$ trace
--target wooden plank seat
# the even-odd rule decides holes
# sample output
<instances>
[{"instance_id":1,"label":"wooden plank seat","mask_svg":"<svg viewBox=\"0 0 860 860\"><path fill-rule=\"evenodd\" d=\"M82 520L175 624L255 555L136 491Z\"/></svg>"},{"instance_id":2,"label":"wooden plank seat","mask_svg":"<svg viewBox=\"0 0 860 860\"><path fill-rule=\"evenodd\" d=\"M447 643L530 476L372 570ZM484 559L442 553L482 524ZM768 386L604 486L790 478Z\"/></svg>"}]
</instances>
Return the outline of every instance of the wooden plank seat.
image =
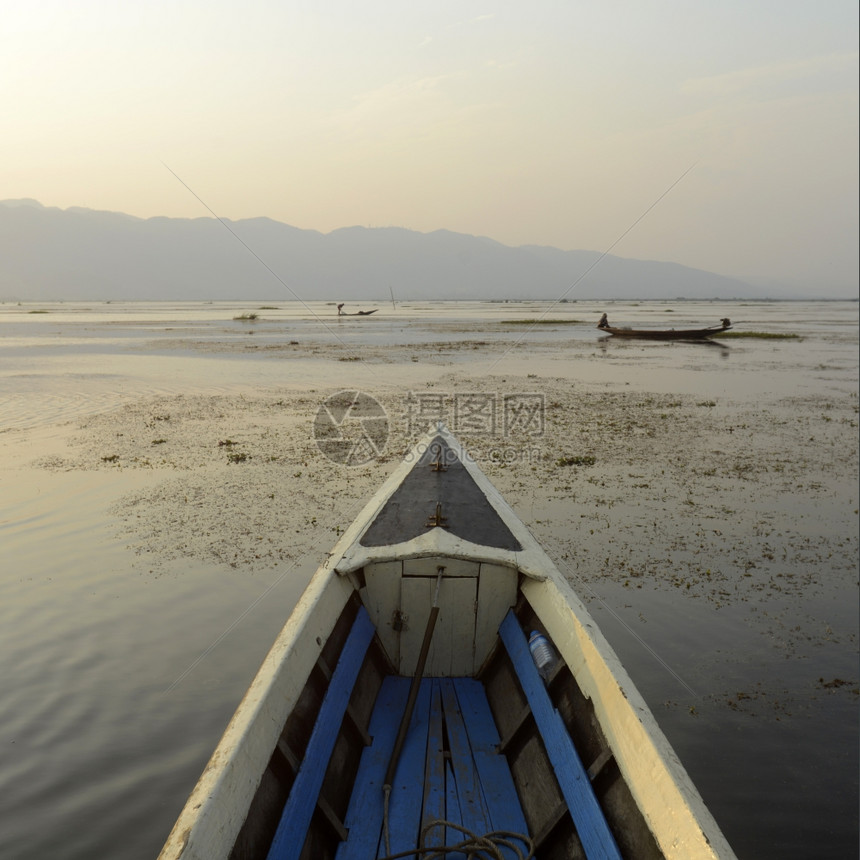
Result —
<instances>
[{"instance_id":1,"label":"wooden plank seat","mask_svg":"<svg viewBox=\"0 0 860 860\"><path fill-rule=\"evenodd\" d=\"M366 610L362 606L356 617L323 699L318 716L268 854L267 860L297 860L301 852L307 832L320 792L326 769L348 706L350 697L363 661L375 631L373 624Z\"/></svg>"},{"instance_id":2,"label":"wooden plank seat","mask_svg":"<svg viewBox=\"0 0 860 860\"><path fill-rule=\"evenodd\" d=\"M497 752L499 738L481 682L467 678L425 678L421 684L408 734L391 789L388 813L388 843L384 831L385 806L383 782L408 694L410 678L391 676L384 679L370 722L371 745L364 749L345 822L349 836L339 847L336 860L367 860L418 848L425 829L424 847L458 845L467 837L454 824L480 836L501 830L527 836L527 828L506 759ZM513 848L501 846L504 857L517 857ZM465 860L466 854L451 854L451 860Z\"/></svg>"},{"instance_id":3,"label":"wooden plank seat","mask_svg":"<svg viewBox=\"0 0 860 860\"><path fill-rule=\"evenodd\" d=\"M531 656L526 638L513 612L509 611L499 628L499 632L537 725L560 788L572 817L586 855L590 859L620 860L621 855L594 793L589 776L581 761L559 712L555 709Z\"/></svg>"}]
</instances>

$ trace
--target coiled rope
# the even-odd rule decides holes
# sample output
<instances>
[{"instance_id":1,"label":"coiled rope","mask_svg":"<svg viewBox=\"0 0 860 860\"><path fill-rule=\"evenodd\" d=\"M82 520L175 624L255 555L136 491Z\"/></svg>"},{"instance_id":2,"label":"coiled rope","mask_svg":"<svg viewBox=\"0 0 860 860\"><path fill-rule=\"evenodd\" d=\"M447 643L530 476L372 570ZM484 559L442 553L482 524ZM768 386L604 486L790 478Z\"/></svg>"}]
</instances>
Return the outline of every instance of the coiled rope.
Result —
<instances>
[{"instance_id":1,"label":"coiled rope","mask_svg":"<svg viewBox=\"0 0 860 860\"><path fill-rule=\"evenodd\" d=\"M512 854L503 852L503 848L509 849L517 860L533 860L534 856L533 842L527 835L506 831L494 831L481 836L456 823L444 820L434 820L422 830L418 848L387 855L379 860L396 860L409 857L431 860L438 860L454 853L465 854L467 858L476 858L476 860L511 860ZM438 827L443 827L456 830L464 834L466 838L458 844L427 847L425 843L427 835L431 830ZM390 850L386 832L386 851Z\"/></svg>"}]
</instances>

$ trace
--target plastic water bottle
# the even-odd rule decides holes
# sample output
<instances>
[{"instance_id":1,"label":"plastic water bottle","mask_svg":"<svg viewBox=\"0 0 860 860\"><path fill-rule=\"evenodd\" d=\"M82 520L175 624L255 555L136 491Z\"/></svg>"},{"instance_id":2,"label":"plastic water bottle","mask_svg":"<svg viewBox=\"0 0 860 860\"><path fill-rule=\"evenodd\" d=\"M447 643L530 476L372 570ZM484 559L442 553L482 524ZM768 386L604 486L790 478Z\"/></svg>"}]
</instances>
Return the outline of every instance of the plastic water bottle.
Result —
<instances>
[{"instance_id":1,"label":"plastic water bottle","mask_svg":"<svg viewBox=\"0 0 860 860\"><path fill-rule=\"evenodd\" d=\"M556 656L550 644L544 635L537 631L532 631L529 638L529 648L534 662L544 682L547 682L556 662Z\"/></svg>"}]
</instances>

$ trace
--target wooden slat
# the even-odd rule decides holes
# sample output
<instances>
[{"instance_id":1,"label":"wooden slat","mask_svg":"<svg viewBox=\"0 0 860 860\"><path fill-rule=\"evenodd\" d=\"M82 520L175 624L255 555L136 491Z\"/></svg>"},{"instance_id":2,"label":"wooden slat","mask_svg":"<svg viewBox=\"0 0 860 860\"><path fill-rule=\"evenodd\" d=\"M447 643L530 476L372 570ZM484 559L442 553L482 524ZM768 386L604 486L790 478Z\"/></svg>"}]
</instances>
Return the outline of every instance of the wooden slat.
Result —
<instances>
[{"instance_id":1,"label":"wooden slat","mask_svg":"<svg viewBox=\"0 0 860 860\"><path fill-rule=\"evenodd\" d=\"M454 824L463 826L457 783L455 779L451 761L445 761L446 820ZM445 845L455 845L462 841L464 836L461 831L451 828L445 828ZM452 860L466 860L466 855L462 853L451 853L447 856Z\"/></svg>"},{"instance_id":2,"label":"wooden slat","mask_svg":"<svg viewBox=\"0 0 860 860\"><path fill-rule=\"evenodd\" d=\"M477 591L477 577L443 578L439 592L439 615L428 656L425 673L428 677L436 677L472 674L474 659L474 637ZM414 673L436 588L436 579L427 577L409 577L403 579L401 585L401 608L408 621L408 628L401 633L399 673L407 676ZM468 635L462 635L463 630L468 631Z\"/></svg>"},{"instance_id":3,"label":"wooden slat","mask_svg":"<svg viewBox=\"0 0 860 860\"><path fill-rule=\"evenodd\" d=\"M380 846L380 856L414 849L418 846L424 793L424 783L422 777L424 771L428 739L429 717L431 694L431 681L425 678L421 683L407 734L392 782L389 809L389 846ZM399 713L390 715L398 720Z\"/></svg>"},{"instance_id":4,"label":"wooden slat","mask_svg":"<svg viewBox=\"0 0 860 860\"><path fill-rule=\"evenodd\" d=\"M399 654L400 632L392 626L395 613L400 610L400 586L402 574L402 561L380 562L366 565L364 569L366 584L362 598L377 629L377 633L388 656L395 666L399 665Z\"/></svg>"},{"instance_id":5,"label":"wooden slat","mask_svg":"<svg viewBox=\"0 0 860 860\"><path fill-rule=\"evenodd\" d=\"M328 763L360 668L374 633L374 626L363 606L359 611L346 642L323 700L303 761L289 795L268 856L268 860L294 860L299 857L320 791Z\"/></svg>"},{"instance_id":6,"label":"wooden slat","mask_svg":"<svg viewBox=\"0 0 860 860\"><path fill-rule=\"evenodd\" d=\"M492 830L501 830L528 835L528 830L507 760L498 753L499 735L482 684L471 678L459 678L452 681L464 719L471 749L478 773L483 794L489 813Z\"/></svg>"},{"instance_id":7,"label":"wooden slat","mask_svg":"<svg viewBox=\"0 0 860 860\"><path fill-rule=\"evenodd\" d=\"M605 748L592 763L587 770L589 778L592 782L596 779L609 762L613 760L614 756L610 748Z\"/></svg>"},{"instance_id":8,"label":"wooden slat","mask_svg":"<svg viewBox=\"0 0 860 860\"><path fill-rule=\"evenodd\" d=\"M499 749L504 754L514 741L520 732L526 725L531 715L531 710L527 703L520 710L518 714L512 723L507 735L500 742Z\"/></svg>"},{"instance_id":9,"label":"wooden slat","mask_svg":"<svg viewBox=\"0 0 860 860\"><path fill-rule=\"evenodd\" d=\"M457 792L462 826L479 835L493 830L483 801L479 777L474 761L467 731L453 684L449 678L441 681L442 699L450 749L453 774L457 784Z\"/></svg>"},{"instance_id":10,"label":"wooden slat","mask_svg":"<svg viewBox=\"0 0 860 860\"><path fill-rule=\"evenodd\" d=\"M533 838L533 842L536 855L539 855L544 843L550 836L554 830L569 813L568 805L563 801L560 801L539 832Z\"/></svg>"},{"instance_id":11,"label":"wooden slat","mask_svg":"<svg viewBox=\"0 0 860 860\"><path fill-rule=\"evenodd\" d=\"M589 860L600 858L612 860L621 856L595 795L590 782L560 715L554 708L530 655L527 640L513 612L509 612L502 623L499 631L533 713L562 792L570 810L579 836Z\"/></svg>"},{"instance_id":12,"label":"wooden slat","mask_svg":"<svg viewBox=\"0 0 860 860\"><path fill-rule=\"evenodd\" d=\"M497 641L497 633L499 624L510 607L516 603L518 574L515 569L488 563L481 563L479 576L475 644L474 666L472 671L463 673L470 676L479 670Z\"/></svg>"},{"instance_id":13,"label":"wooden slat","mask_svg":"<svg viewBox=\"0 0 860 860\"><path fill-rule=\"evenodd\" d=\"M438 680L431 681L431 695L425 776L424 781L425 788L421 827L422 833L432 821L445 820L445 767L442 702ZM428 847L439 847L444 844L445 834L444 828L436 827L429 831L424 844Z\"/></svg>"},{"instance_id":14,"label":"wooden slat","mask_svg":"<svg viewBox=\"0 0 860 860\"><path fill-rule=\"evenodd\" d=\"M384 776L392 753L399 725L399 719L404 710L408 696L410 679L389 675L383 681L371 718L369 730L374 742L363 750L345 821L348 833L347 840L340 844L335 860L366 860L377 855L384 814L383 793Z\"/></svg>"},{"instance_id":15,"label":"wooden slat","mask_svg":"<svg viewBox=\"0 0 860 860\"><path fill-rule=\"evenodd\" d=\"M474 633L476 621L477 587L477 577L444 579L440 590L440 613L428 662L427 675L442 676L470 675L474 670Z\"/></svg>"}]
</instances>

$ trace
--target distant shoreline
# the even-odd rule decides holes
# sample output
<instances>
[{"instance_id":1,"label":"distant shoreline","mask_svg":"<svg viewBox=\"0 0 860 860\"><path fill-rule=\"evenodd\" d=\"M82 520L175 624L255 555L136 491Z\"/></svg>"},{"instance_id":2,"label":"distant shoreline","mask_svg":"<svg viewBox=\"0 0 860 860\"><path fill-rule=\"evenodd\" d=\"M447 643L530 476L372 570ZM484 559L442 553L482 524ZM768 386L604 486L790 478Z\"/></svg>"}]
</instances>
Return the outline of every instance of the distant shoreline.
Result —
<instances>
[{"instance_id":1,"label":"distant shoreline","mask_svg":"<svg viewBox=\"0 0 860 860\"><path fill-rule=\"evenodd\" d=\"M397 305L406 306L417 303L448 304L476 303L492 305L505 304L529 304L570 305L580 303L624 304L629 305L657 303L682 303L686 304L701 303L754 303L769 304L792 303L860 303L860 296L848 298L831 297L772 298L751 296L730 298L658 298L636 299L619 298L593 299L543 299L539 298L495 299L466 298L442 299L405 298L397 300ZM273 302L284 305L300 305L308 303L336 306L337 299L311 299L268 297L249 298L245 297L202 299L102 298L20 298L13 296L0 298L0 305L77 304L81 303L118 304L239 304L246 306ZM376 304L384 307L391 302L390 297L358 298L351 300L351 304Z\"/></svg>"}]
</instances>

